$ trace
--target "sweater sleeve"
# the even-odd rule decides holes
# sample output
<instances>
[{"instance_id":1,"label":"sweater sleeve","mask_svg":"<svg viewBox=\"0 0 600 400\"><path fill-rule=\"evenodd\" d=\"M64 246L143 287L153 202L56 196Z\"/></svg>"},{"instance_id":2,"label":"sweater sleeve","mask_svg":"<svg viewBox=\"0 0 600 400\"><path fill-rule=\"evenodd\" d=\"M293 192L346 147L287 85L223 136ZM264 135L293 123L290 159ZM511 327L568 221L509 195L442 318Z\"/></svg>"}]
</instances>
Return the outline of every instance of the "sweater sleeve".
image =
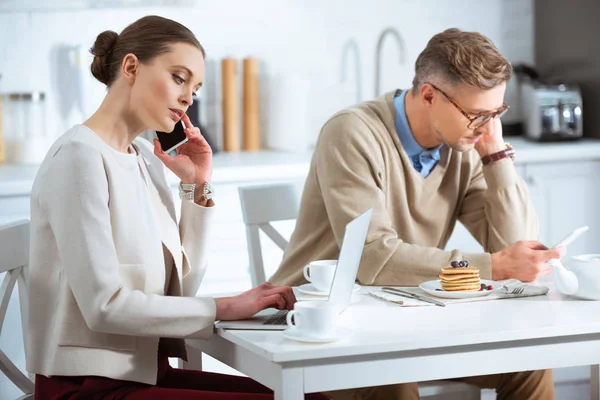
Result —
<instances>
[{"instance_id":1,"label":"sweater sleeve","mask_svg":"<svg viewBox=\"0 0 600 400\"><path fill-rule=\"evenodd\" d=\"M179 225L183 254L183 296L195 296L199 288L207 268L207 262L209 230L214 212L214 206L208 207L202 207L190 201L183 200L181 206L181 216Z\"/></svg>"},{"instance_id":2,"label":"sweater sleeve","mask_svg":"<svg viewBox=\"0 0 600 400\"><path fill-rule=\"evenodd\" d=\"M537 216L529 197L528 189L524 181L518 175L511 159L506 159L483 166L478 159L473 161L474 169L473 176L459 212L459 219L487 252L494 253L520 240L537 240L539 236L539 229Z\"/></svg>"},{"instance_id":3,"label":"sweater sleeve","mask_svg":"<svg viewBox=\"0 0 600 400\"><path fill-rule=\"evenodd\" d=\"M346 223L373 206L373 212L357 278L361 284L372 285L417 285L425 280L436 279L439 274L440 266L446 265L453 259L462 259L463 255L458 251L445 251L437 248L414 245L402 241L393 227L390 215L387 210L381 149L366 125L360 118L352 114L343 114L329 121L323 129L315 155L318 180L329 218L337 243L341 244ZM486 267L490 265L490 254L473 254L463 257L472 260L474 265Z\"/></svg>"},{"instance_id":4,"label":"sweater sleeve","mask_svg":"<svg viewBox=\"0 0 600 400\"><path fill-rule=\"evenodd\" d=\"M92 148L76 141L63 146L55 157L47 177L55 185L54 192L41 201L49 219L63 267L63 273L86 323L91 330L107 333L138 336L185 338L206 338L212 334L216 310L214 300L206 298L165 296L146 293L126 287L120 277L120 267L111 230L111 217L109 207L110 196L107 177L101 154Z\"/></svg>"}]
</instances>

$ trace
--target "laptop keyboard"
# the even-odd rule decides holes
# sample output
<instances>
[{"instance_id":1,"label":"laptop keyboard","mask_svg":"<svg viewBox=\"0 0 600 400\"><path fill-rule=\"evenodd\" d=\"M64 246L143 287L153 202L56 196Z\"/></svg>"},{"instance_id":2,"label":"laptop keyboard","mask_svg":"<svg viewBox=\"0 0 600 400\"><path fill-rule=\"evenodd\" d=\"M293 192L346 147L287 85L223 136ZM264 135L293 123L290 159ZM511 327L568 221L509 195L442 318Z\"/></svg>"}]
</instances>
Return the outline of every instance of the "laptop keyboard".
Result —
<instances>
[{"instance_id":1,"label":"laptop keyboard","mask_svg":"<svg viewBox=\"0 0 600 400\"><path fill-rule=\"evenodd\" d=\"M263 324L264 325L286 325L287 321L286 320L288 312L288 310L281 310L276 313L270 316Z\"/></svg>"}]
</instances>

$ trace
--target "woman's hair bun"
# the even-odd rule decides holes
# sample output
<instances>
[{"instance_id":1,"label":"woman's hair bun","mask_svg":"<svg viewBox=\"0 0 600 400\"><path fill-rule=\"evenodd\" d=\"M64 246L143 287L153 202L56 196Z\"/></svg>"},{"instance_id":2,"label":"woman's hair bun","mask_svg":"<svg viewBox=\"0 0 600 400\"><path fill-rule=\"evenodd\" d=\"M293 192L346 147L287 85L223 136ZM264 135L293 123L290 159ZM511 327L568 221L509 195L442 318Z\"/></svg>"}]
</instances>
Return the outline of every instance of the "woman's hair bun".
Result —
<instances>
[{"instance_id":1,"label":"woman's hair bun","mask_svg":"<svg viewBox=\"0 0 600 400\"><path fill-rule=\"evenodd\" d=\"M112 81L111 57L119 36L116 32L108 30L99 34L96 39L93 46L89 52L95 56L92 62L91 69L93 76L101 82L107 85Z\"/></svg>"}]
</instances>

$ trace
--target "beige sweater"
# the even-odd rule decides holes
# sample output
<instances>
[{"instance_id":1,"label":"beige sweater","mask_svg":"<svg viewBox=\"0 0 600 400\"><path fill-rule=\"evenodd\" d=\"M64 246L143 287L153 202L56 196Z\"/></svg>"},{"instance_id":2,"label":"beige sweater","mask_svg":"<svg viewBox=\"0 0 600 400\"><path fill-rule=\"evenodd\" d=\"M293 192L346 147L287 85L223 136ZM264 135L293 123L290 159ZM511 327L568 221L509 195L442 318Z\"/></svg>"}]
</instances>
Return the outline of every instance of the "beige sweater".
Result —
<instances>
[{"instance_id":1,"label":"beige sweater","mask_svg":"<svg viewBox=\"0 0 600 400\"><path fill-rule=\"evenodd\" d=\"M519 240L539 238L537 217L530 202L526 185L518 176L510 158L483 167L476 151L460 153L443 146L440 161L426 179L415 170L401 144L394 126L395 112L393 102L394 91L375 100L363 103L334 115L324 126L318 141L305 186L296 227L280 267L271 279L275 284L297 285L305 282L302 272L303 266L312 260L337 258L346 223L372 206L374 210L357 278L363 285L417 285L426 280L437 279L440 269L452 260L466 260L480 268L482 278L491 279L491 254ZM488 253L464 254L459 250L443 251L458 218Z\"/></svg>"}]
</instances>

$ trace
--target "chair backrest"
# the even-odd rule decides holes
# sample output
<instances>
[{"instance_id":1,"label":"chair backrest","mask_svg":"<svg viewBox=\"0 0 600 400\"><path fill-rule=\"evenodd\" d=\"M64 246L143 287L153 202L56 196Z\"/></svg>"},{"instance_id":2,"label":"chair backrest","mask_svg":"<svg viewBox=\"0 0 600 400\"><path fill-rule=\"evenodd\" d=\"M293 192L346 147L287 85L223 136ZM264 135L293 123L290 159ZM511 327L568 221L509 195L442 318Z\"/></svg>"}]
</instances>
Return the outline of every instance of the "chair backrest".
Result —
<instances>
[{"instance_id":1,"label":"chair backrest","mask_svg":"<svg viewBox=\"0 0 600 400\"><path fill-rule=\"evenodd\" d=\"M20 312L24 347L26 343L26 338L28 317L26 269L29 263L29 245L30 225L28 220L18 220L4 225L0 224L0 274L4 274L4 278L0 287L0 333L3 327L7 310L15 284L18 285ZM0 371L9 379L26 395L18 398L20 399L33 398L34 383L30 377L22 372L8 357L4 351L0 348ZM23 353L26 354L26 348Z\"/></svg>"},{"instance_id":2,"label":"chair backrest","mask_svg":"<svg viewBox=\"0 0 600 400\"><path fill-rule=\"evenodd\" d=\"M294 181L292 182L260 185L242 186L238 188L244 222L246 226L247 242L250 266L250 273L253 287L266 281L266 276L260 240L260 229L281 249L285 251L288 241L272 226L271 222L297 219L304 181Z\"/></svg>"}]
</instances>

